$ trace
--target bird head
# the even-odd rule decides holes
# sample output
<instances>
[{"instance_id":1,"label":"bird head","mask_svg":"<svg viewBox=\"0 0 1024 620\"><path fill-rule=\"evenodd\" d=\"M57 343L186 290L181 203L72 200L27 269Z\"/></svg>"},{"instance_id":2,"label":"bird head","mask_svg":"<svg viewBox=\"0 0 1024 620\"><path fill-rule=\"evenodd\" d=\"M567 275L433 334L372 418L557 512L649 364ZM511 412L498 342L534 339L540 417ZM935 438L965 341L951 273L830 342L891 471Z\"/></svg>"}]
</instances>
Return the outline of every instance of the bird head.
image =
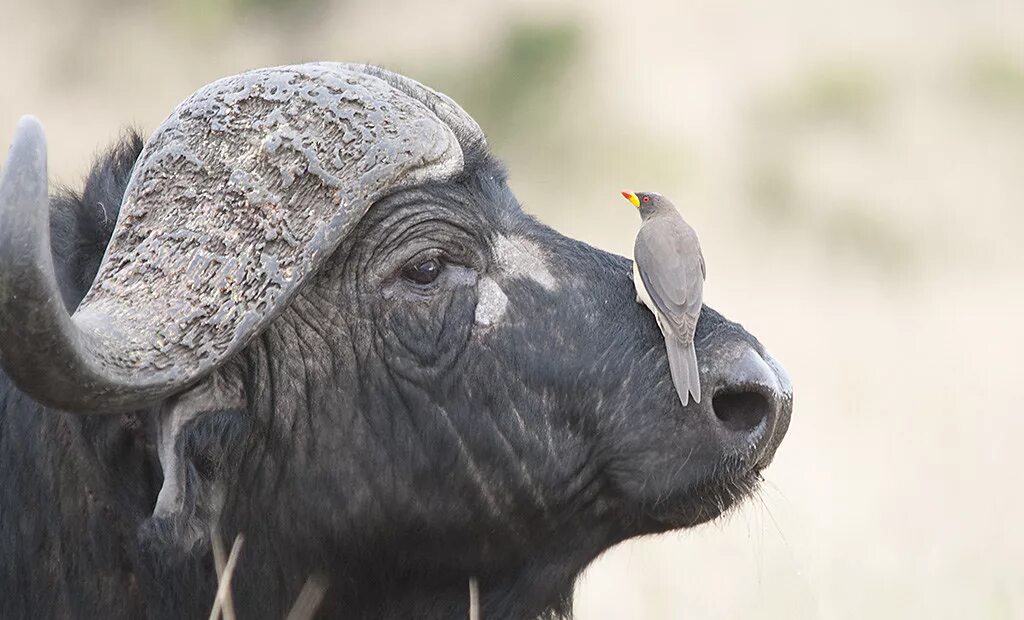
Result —
<instances>
[{"instance_id":1,"label":"bird head","mask_svg":"<svg viewBox=\"0 0 1024 620\"><path fill-rule=\"evenodd\" d=\"M669 203L661 194L650 192L641 192L635 193L623 190L622 194L632 205L638 209L642 217L645 217L656 212L658 208Z\"/></svg>"}]
</instances>

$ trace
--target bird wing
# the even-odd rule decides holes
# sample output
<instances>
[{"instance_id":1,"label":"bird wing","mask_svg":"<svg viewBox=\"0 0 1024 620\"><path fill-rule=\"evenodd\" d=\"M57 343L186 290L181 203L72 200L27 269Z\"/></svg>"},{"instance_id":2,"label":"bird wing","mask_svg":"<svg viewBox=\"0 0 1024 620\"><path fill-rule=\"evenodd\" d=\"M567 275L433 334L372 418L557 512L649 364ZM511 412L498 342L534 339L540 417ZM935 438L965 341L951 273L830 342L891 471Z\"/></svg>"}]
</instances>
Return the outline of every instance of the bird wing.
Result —
<instances>
[{"instance_id":1,"label":"bird wing","mask_svg":"<svg viewBox=\"0 0 1024 620\"><path fill-rule=\"evenodd\" d=\"M640 276L651 300L676 335L687 340L691 339L702 305L703 283L705 275L704 259L695 233L683 220L652 220L640 228L634 248L634 256Z\"/></svg>"}]
</instances>

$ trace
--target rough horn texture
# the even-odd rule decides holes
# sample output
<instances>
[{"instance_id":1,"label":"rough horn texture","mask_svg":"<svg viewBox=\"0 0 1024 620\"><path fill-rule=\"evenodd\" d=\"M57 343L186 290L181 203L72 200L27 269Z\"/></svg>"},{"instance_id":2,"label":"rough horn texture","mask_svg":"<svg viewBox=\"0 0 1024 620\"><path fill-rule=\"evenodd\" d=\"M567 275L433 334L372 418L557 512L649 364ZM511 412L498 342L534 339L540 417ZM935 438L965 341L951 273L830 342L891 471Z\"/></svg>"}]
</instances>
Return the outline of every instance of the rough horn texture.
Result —
<instances>
[{"instance_id":1,"label":"rough horn texture","mask_svg":"<svg viewBox=\"0 0 1024 620\"><path fill-rule=\"evenodd\" d=\"M45 387L27 390L42 401L67 408L121 410L138 407L195 382L254 337L286 304L305 275L313 272L375 200L402 188L459 174L465 162L457 134L437 115L442 112L462 134L466 134L468 116L448 100L404 77L398 89L387 81L393 74L372 75L365 67L325 63L261 69L217 81L196 92L174 112L147 143L132 175L116 228L95 283L75 313L75 324L100 342L94 353L112 377L113 388L101 385L74 401Z\"/></svg>"},{"instance_id":2,"label":"rough horn texture","mask_svg":"<svg viewBox=\"0 0 1024 620\"><path fill-rule=\"evenodd\" d=\"M327 63L321 63L322 66L336 66L365 72L385 80L392 85L427 105L440 118L457 133L464 150L485 147L486 143L484 134L478 123L450 97L407 77L376 66Z\"/></svg>"}]
</instances>

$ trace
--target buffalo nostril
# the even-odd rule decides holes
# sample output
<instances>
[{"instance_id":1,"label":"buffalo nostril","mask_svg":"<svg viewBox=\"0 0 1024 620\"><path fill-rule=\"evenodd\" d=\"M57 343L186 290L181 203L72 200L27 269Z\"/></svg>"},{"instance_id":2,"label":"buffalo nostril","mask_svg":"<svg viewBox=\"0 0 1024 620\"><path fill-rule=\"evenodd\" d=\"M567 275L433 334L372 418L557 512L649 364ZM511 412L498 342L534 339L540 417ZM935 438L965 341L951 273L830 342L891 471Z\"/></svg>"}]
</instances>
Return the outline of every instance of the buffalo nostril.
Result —
<instances>
[{"instance_id":1,"label":"buffalo nostril","mask_svg":"<svg viewBox=\"0 0 1024 620\"><path fill-rule=\"evenodd\" d=\"M756 391L730 391L716 394L712 400L712 408L716 416L724 427L735 432L750 433L759 427L770 416L772 407L768 397Z\"/></svg>"}]
</instances>

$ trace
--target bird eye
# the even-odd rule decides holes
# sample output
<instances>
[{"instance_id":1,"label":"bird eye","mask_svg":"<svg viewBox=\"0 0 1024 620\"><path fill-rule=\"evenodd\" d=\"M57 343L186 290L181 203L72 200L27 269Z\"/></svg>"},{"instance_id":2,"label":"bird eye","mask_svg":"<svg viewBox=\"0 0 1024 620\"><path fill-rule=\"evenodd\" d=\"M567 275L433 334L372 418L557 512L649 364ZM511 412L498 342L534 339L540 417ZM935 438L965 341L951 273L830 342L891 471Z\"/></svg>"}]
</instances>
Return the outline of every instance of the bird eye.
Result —
<instances>
[{"instance_id":1,"label":"bird eye","mask_svg":"<svg viewBox=\"0 0 1024 620\"><path fill-rule=\"evenodd\" d=\"M650 200L649 196L644 196L642 199L642 201L646 203L650 201Z\"/></svg>"},{"instance_id":2,"label":"bird eye","mask_svg":"<svg viewBox=\"0 0 1024 620\"><path fill-rule=\"evenodd\" d=\"M431 258L421 262L407 266L402 273L403 277L413 282L420 284L428 284L434 281L440 275L442 268L442 262L437 258Z\"/></svg>"}]
</instances>

